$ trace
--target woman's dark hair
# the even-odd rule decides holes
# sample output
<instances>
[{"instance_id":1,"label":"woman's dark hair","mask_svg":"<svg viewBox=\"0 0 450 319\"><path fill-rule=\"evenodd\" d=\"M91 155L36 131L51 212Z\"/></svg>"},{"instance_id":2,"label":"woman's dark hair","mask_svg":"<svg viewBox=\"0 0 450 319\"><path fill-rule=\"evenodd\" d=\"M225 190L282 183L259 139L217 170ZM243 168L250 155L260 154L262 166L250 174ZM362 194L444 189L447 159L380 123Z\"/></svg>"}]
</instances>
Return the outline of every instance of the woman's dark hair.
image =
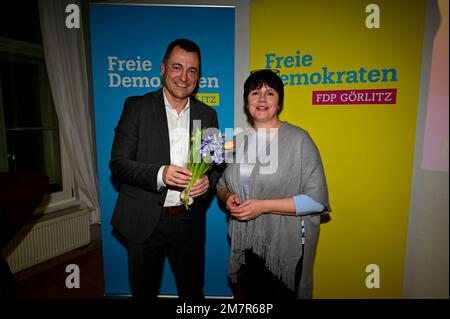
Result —
<instances>
[{"instance_id":1,"label":"woman's dark hair","mask_svg":"<svg viewBox=\"0 0 450 319\"><path fill-rule=\"evenodd\" d=\"M170 56L174 48L178 46L179 47L187 52L193 52L197 53L199 60L199 65L201 65L201 54L199 46L194 42L190 40L182 38L172 41L168 46L166 52L163 59L163 61L165 64L170 57Z\"/></svg>"},{"instance_id":2,"label":"woman's dark hair","mask_svg":"<svg viewBox=\"0 0 450 319\"><path fill-rule=\"evenodd\" d=\"M264 84L278 92L279 98L279 105L277 115L281 113L283 107L284 97L284 86L282 81L278 75L273 71L269 69L263 69L252 72L245 82L244 85L244 91L243 95L244 101L244 110L248 116L248 99L249 93L253 90L261 88Z\"/></svg>"}]
</instances>

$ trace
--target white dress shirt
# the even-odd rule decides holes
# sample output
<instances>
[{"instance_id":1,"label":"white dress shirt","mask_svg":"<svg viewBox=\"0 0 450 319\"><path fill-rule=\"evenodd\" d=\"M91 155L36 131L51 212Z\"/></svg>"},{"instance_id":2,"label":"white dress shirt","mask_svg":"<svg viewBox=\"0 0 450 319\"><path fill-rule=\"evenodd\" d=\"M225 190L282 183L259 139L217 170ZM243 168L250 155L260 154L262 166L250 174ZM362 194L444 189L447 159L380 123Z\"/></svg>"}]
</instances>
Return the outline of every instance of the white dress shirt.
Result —
<instances>
[{"instance_id":1,"label":"white dress shirt","mask_svg":"<svg viewBox=\"0 0 450 319\"><path fill-rule=\"evenodd\" d=\"M189 159L190 133L189 135L190 115L190 98L188 101L184 109L178 114L175 108L171 106L163 90L164 100L165 107L168 125L170 145L170 154L171 164L179 166L186 167ZM180 200L180 191L169 189L164 203L164 207L174 206L178 206L182 204ZM159 190L167 185L163 181L163 171L166 166L162 166L158 171L157 180L157 186Z\"/></svg>"}]
</instances>

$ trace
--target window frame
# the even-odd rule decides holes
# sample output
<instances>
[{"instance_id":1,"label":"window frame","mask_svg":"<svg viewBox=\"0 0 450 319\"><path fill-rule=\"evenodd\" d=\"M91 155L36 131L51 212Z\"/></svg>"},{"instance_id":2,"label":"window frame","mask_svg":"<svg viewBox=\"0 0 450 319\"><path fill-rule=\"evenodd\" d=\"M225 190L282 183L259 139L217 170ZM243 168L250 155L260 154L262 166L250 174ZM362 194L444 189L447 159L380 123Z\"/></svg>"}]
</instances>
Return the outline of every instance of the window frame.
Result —
<instances>
[{"instance_id":1,"label":"window frame","mask_svg":"<svg viewBox=\"0 0 450 319\"><path fill-rule=\"evenodd\" d=\"M75 183L74 172L68 151L64 145L70 144L65 140L66 138L62 133L60 121L58 120L59 143L60 157L62 190L57 192L50 193L45 195L40 205L32 215L40 215L50 213L70 207L80 205L79 194ZM42 45L34 43L2 37L0 35L0 52L10 54L16 55L27 58L36 58L41 59L46 66L44 52ZM0 85L0 154L4 153L6 156L0 156L0 171L9 171L9 167L7 155L6 124L5 124L2 91ZM57 111L55 107L56 115L58 117ZM1 77L0 84L1 86Z\"/></svg>"}]
</instances>

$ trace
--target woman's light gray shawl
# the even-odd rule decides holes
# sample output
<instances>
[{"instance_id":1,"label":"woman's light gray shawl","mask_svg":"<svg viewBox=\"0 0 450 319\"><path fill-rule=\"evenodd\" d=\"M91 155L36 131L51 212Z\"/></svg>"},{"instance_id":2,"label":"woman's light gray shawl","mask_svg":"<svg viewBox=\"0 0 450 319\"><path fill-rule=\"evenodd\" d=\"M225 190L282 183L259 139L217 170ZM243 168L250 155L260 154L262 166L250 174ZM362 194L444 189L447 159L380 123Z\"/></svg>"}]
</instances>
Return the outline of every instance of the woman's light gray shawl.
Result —
<instances>
[{"instance_id":1,"label":"woman's light gray shawl","mask_svg":"<svg viewBox=\"0 0 450 319\"><path fill-rule=\"evenodd\" d=\"M263 214L254 220L246 222L241 222L233 218L229 219L229 234L231 241L231 247L228 270L228 274L232 282L236 283L239 270L242 264L246 264L244 250L250 249L256 254L265 259L266 267L286 284L288 288L294 290L295 270L300 257L304 254L302 274L297 297L302 298L312 298L312 270L320 223L320 214L314 214L302 216L291 216L272 214ZM278 141L277 169L273 174L261 173L270 166L257 161L250 177L250 198L257 199L277 199L290 197L300 194L305 194L325 206L325 212L330 212L326 182L323 167L318 149L307 132L300 128L283 121L271 143ZM229 163L216 188L218 189L226 185L231 192L238 194L240 198L244 198L240 175L239 163ZM235 138L235 150L238 154L244 147L243 139L238 134ZM301 223L303 219L306 233L306 239L303 253L301 242Z\"/></svg>"}]
</instances>

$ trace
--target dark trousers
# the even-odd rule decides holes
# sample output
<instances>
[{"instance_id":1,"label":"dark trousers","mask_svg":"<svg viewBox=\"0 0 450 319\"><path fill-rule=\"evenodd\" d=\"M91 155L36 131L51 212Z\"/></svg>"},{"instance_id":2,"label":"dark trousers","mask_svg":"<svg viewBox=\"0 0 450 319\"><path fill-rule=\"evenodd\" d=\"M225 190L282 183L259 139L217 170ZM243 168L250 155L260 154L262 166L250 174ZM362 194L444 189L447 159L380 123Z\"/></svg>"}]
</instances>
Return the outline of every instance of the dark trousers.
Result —
<instances>
[{"instance_id":1,"label":"dark trousers","mask_svg":"<svg viewBox=\"0 0 450 319\"><path fill-rule=\"evenodd\" d=\"M129 276L133 298L142 298L151 299L156 298L159 292L165 256L167 256L174 275L179 297L186 299L203 299L204 269L204 260L205 226L204 217L196 215L192 211L174 216L163 213L156 228L150 237L142 243L128 243L128 258Z\"/></svg>"},{"instance_id":2,"label":"dark trousers","mask_svg":"<svg viewBox=\"0 0 450 319\"><path fill-rule=\"evenodd\" d=\"M245 256L246 262L240 269L238 282L239 298L252 299L296 299L296 292L290 289L278 278L267 269L265 265L265 260L252 252L251 250L245 250ZM301 257L296 267L295 290L297 290L301 277L302 259Z\"/></svg>"}]
</instances>

